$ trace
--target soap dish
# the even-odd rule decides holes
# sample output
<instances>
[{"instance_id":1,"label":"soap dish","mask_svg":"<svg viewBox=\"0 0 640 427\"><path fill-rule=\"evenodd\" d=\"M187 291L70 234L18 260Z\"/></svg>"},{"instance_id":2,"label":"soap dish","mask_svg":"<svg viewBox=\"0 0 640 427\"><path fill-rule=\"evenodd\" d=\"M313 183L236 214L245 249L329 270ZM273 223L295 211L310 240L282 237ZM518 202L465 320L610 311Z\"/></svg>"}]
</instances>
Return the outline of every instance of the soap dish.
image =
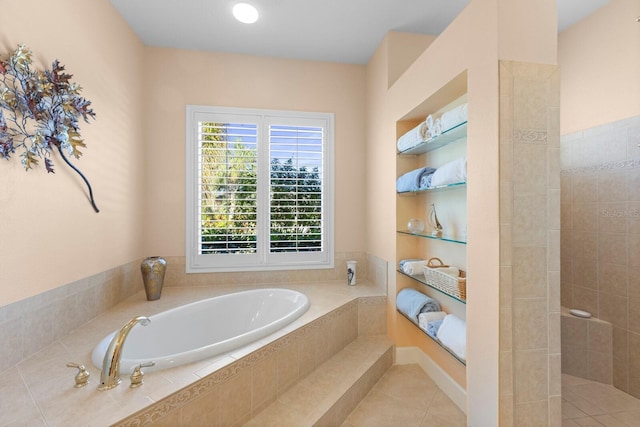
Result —
<instances>
[{"instance_id":1,"label":"soap dish","mask_svg":"<svg viewBox=\"0 0 640 427\"><path fill-rule=\"evenodd\" d=\"M574 315L575 316L585 318L589 318L591 317L591 313L582 310L574 309L570 309L570 314Z\"/></svg>"}]
</instances>

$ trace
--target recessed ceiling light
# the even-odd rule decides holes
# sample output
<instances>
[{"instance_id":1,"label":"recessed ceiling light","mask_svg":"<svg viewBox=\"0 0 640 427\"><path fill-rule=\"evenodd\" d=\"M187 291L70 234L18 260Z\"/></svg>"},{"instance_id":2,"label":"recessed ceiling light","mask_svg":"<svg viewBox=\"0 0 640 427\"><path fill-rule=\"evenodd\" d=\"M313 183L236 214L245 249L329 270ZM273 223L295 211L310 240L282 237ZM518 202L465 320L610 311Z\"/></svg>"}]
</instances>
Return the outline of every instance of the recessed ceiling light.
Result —
<instances>
[{"instance_id":1,"label":"recessed ceiling light","mask_svg":"<svg viewBox=\"0 0 640 427\"><path fill-rule=\"evenodd\" d=\"M233 6L233 14L235 18L239 21L243 23L249 24L254 23L258 20L259 15L257 9L253 6L249 4L245 3L238 3Z\"/></svg>"}]
</instances>

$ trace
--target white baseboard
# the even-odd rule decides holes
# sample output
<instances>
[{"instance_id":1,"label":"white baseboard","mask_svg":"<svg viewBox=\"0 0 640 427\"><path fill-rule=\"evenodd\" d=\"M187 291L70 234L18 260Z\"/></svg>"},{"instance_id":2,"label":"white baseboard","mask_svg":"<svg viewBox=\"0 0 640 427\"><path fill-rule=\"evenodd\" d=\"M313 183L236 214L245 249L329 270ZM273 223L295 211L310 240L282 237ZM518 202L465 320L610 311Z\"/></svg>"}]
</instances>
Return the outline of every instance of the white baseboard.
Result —
<instances>
[{"instance_id":1,"label":"white baseboard","mask_svg":"<svg viewBox=\"0 0 640 427\"><path fill-rule=\"evenodd\" d=\"M466 391L456 382L438 365L426 354L416 347L396 347L396 352L395 363L399 365L408 364L418 364L433 380L438 386L459 408L462 412L466 414Z\"/></svg>"}]
</instances>

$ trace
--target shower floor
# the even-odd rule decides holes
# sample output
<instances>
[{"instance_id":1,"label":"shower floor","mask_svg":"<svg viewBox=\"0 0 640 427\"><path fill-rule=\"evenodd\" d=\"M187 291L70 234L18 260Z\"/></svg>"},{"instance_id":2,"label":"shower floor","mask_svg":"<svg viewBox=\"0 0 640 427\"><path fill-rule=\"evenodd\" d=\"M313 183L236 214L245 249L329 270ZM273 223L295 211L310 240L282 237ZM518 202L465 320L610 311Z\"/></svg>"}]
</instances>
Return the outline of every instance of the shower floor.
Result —
<instances>
[{"instance_id":1,"label":"shower floor","mask_svg":"<svg viewBox=\"0 0 640 427\"><path fill-rule=\"evenodd\" d=\"M612 386L565 374L562 374L562 416L563 420L562 427L598 426L613 427L640 427L640 400Z\"/></svg>"}]
</instances>

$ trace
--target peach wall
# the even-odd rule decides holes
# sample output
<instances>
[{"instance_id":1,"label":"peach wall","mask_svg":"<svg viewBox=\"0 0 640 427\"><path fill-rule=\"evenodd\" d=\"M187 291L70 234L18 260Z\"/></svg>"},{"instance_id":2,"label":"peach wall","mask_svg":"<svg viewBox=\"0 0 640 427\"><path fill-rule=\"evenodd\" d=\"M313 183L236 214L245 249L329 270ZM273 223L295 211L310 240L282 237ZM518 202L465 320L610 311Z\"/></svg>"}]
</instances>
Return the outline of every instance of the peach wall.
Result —
<instances>
[{"instance_id":1,"label":"peach wall","mask_svg":"<svg viewBox=\"0 0 640 427\"><path fill-rule=\"evenodd\" d=\"M96 214L89 203L84 182L64 164L57 154L52 157L56 167L56 174L47 174L43 166L25 173L17 156L10 161L0 161L0 277L0 306L26 298L131 261L142 256L140 225L143 202L144 144L141 123L143 115L141 102L142 44L108 1L60 0L43 2L38 0L3 1L0 17L0 55L5 58L22 42L33 51L35 62L48 66L55 59L59 59L83 90L82 95L91 101L97 117L90 125L81 125L82 134L87 145L80 160L74 161L91 182L100 213Z\"/></svg>"},{"instance_id":2,"label":"peach wall","mask_svg":"<svg viewBox=\"0 0 640 427\"><path fill-rule=\"evenodd\" d=\"M567 134L640 114L640 42L640 24L635 19L640 16L640 3L636 0L611 0L609 3L581 21L562 32L559 36L559 64L561 68L561 134Z\"/></svg>"},{"instance_id":3,"label":"peach wall","mask_svg":"<svg viewBox=\"0 0 640 427\"><path fill-rule=\"evenodd\" d=\"M392 31L387 34L385 44L389 57L387 63L388 83L388 87L392 86L409 67L427 48L438 36L432 35L419 34L396 32Z\"/></svg>"},{"instance_id":4,"label":"peach wall","mask_svg":"<svg viewBox=\"0 0 640 427\"><path fill-rule=\"evenodd\" d=\"M145 71L144 90L147 95L144 108L146 115L145 136L149 145L146 155L148 166L145 185L148 189L145 236L146 252L171 256L185 255L185 107L189 104L327 112L335 112L335 183L335 251L340 252L365 251L365 213L362 208L365 204L365 175L364 133L365 103L364 66L281 59L231 54L156 48L147 48L145 54Z\"/></svg>"}]
</instances>

